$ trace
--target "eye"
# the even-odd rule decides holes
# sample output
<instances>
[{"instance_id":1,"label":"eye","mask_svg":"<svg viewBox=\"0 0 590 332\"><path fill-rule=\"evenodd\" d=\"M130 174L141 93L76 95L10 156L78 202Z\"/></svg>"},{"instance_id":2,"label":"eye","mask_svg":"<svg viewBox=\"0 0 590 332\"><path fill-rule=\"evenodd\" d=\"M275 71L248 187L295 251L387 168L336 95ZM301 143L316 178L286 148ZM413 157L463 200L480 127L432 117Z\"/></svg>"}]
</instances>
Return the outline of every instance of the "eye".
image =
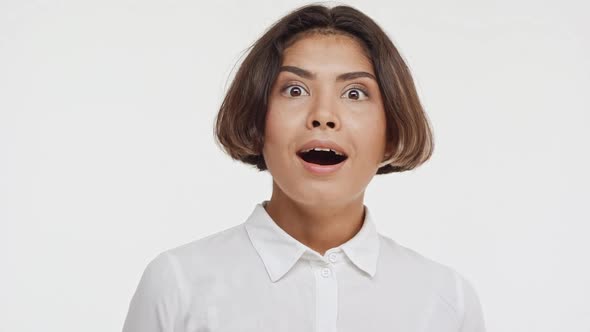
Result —
<instances>
[{"instance_id":1,"label":"eye","mask_svg":"<svg viewBox=\"0 0 590 332\"><path fill-rule=\"evenodd\" d=\"M309 95L305 89L299 85L295 84L291 84L284 87L281 90L282 93L286 93L288 97L298 97L302 95Z\"/></svg>"},{"instance_id":2,"label":"eye","mask_svg":"<svg viewBox=\"0 0 590 332\"><path fill-rule=\"evenodd\" d=\"M356 100L363 100L367 99L369 95L368 94L366 90L360 87L353 87L345 92L343 96L345 96L351 99ZM365 96L363 98L362 94L363 95Z\"/></svg>"}]
</instances>

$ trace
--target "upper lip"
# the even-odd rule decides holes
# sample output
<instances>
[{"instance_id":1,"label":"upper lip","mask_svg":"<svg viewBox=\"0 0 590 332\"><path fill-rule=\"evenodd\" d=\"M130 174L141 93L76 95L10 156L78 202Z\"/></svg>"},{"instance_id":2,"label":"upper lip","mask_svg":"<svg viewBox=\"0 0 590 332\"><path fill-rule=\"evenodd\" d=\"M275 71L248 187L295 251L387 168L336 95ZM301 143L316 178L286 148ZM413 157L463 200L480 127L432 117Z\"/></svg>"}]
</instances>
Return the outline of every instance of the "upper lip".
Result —
<instances>
[{"instance_id":1,"label":"upper lip","mask_svg":"<svg viewBox=\"0 0 590 332\"><path fill-rule=\"evenodd\" d=\"M344 155L344 156L348 156L348 155L344 149L336 143L332 141L328 140L325 140L315 139L310 141L309 141L299 148L297 151L298 154L302 151L309 149L316 148L328 148L338 152Z\"/></svg>"}]
</instances>

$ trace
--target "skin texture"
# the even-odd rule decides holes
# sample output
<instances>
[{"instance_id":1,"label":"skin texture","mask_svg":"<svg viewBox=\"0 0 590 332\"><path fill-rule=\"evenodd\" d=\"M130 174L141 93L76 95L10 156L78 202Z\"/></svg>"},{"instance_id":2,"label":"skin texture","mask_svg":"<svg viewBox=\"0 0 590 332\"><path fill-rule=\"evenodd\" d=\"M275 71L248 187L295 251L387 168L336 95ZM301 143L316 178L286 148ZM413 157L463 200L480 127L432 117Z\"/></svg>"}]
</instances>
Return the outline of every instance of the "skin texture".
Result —
<instances>
[{"instance_id":1,"label":"skin texture","mask_svg":"<svg viewBox=\"0 0 590 332\"><path fill-rule=\"evenodd\" d=\"M293 66L304 69L316 75L315 79L305 78L289 71L281 71L273 85L268 100L263 153L268 169L273 178L273 189L270 201L266 207L267 212L279 226L296 239L322 255L329 249L345 243L359 231L364 219L363 203L365 190L386 155L386 123L382 100L377 81L367 77L360 77L344 81L337 81L336 77L342 73L355 72L366 72L375 76L374 68L357 41L347 35L324 35L316 33L303 37L284 51L282 66ZM313 139L329 139L340 145L348 156L347 162L335 173L328 175L316 175L304 169L296 153L302 145Z\"/></svg>"}]
</instances>

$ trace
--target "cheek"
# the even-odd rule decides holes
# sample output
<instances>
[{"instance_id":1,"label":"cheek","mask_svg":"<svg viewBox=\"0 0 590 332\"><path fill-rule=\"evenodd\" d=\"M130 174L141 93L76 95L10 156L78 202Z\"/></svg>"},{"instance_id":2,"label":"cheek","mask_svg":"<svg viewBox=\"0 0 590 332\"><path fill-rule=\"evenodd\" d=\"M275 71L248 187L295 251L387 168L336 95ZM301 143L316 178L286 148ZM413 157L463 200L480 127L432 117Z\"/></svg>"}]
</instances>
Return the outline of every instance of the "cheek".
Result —
<instances>
[{"instance_id":1,"label":"cheek","mask_svg":"<svg viewBox=\"0 0 590 332\"><path fill-rule=\"evenodd\" d=\"M289 123L282 112L278 109L269 107L266 117L265 122L265 144L267 143L271 145L279 144L286 139L286 137L289 131Z\"/></svg>"},{"instance_id":2,"label":"cheek","mask_svg":"<svg viewBox=\"0 0 590 332\"><path fill-rule=\"evenodd\" d=\"M276 133L280 132L280 128L278 128L280 124L280 123L274 113L269 109L267 113L265 121L264 140L265 144L274 142L275 138L276 137L277 137Z\"/></svg>"},{"instance_id":3,"label":"cheek","mask_svg":"<svg viewBox=\"0 0 590 332\"><path fill-rule=\"evenodd\" d=\"M370 116L355 119L355 121L349 125L354 129L353 134L357 141L356 148L357 152L367 157L372 156L378 159L382 157L385 147L385 141L386 127L384 114L377 111Z\"/></svg>"},{"instance_id":4,"label":"cheek","mask_svg":"<svg viewBox=\"0 0 590 332\"><path fill-rule=\"evenodd\" d=\"M279 162L282 158L282 155L287 156L292 147L289 145L295 141L296 133L296 120L289 116L288 110L281 109L278 105L269 104L269 106L265 121L265 128L263 152L268 163L275 164L275 161Z\"/></svg>"},{"instance_id":5,"label":"cheek","mask_svg":"<svg viewBox=\"0 0 590 332\"><path fill-rule=\"evenodd\" d=\"M265 121L265 140L268 139L270 143L279 142L290 142L294 140L298 132L300 132L305 123L305 112L302 104L294 102L286 102L273 96L269 100L268 108Z\"/></svg>"}]
</instances>

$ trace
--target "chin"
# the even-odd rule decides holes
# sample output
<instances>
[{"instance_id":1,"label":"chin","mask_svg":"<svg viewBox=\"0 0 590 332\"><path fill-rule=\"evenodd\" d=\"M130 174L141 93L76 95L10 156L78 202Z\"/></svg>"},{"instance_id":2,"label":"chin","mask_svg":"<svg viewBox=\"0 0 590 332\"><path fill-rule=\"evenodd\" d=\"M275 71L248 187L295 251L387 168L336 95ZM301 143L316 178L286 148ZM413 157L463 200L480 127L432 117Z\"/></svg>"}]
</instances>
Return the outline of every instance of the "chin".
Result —
<instances>
[{"instance_id":1,"label":"chin","mask_svg":"<svg viewBox=\"0 0 590 332\"><path fill-rule=\"evenodd\" d=\"M318 205L341 205L354 199L354 194L348 194L342 190L341 186L334 186L333 184L325 183L316 184L304 185L299 184L297 189L290 191L293 194L288 196L293 200L303 205L313 206Z\"/></svg>"},{"instance_id":2,"label":"chin","mask_svg":"<svg viewBox=\"0 0 590 332\"><path fill-rule=\"evenodd\" d=\"M346 204L358 198L359 193L363 193L363 188L357 188L360 184L354 181L351 181L350 177L330 176L326 177L318 176L312 176L306 171L301 168L297 163L295 168L290 164L279 166L271 162L267 164L275 186L273 190L279 190L281 196L285 196L296 203L309 206L322 205L332 205L336 206Z\"/></svg>"}]
</instances>

